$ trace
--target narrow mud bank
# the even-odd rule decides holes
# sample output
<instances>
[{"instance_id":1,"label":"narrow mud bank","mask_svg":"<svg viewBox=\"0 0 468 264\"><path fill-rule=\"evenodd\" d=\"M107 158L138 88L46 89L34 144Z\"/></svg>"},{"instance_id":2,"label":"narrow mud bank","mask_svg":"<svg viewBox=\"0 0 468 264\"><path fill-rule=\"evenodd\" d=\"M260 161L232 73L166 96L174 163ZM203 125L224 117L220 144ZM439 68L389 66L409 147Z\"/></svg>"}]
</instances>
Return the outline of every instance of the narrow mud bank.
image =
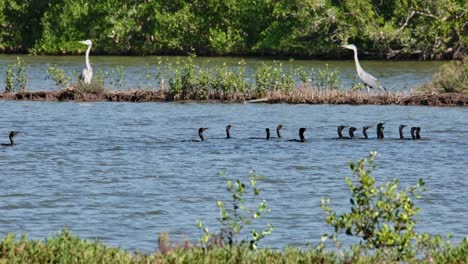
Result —
<instances>
[{"instance_id":1,"label":"narrow mud bank","mask_svg":"<svg viewBox=\"0 0 468 264\"><path fill-rule=\"evenodd\" d=\"M186 94L182 96L175 97L165 90L136 90L120 91L108 90L98 93L93 93L83 92L73 87L54 91L21 92L13 93L0 93L0 100L19 100L42 101L75 101L84 102L97 101L120 102L169 102L173 101L182 102L190 101L205 102L248 103L277 103L300 104L339 104L362 105L387 105L391 104L400 105L443 106L460 106L464 107L468 106L468 94L456 93L430 94L421 93L407 94L403 92L377 93L371 93L369 94L357 91L318 90L308 89L296 89L292 91L274 91L268 92L261 96L234 93L230 94L210 93L207 97L201 98L194 94Z\"/></svg>"}]
</instances>

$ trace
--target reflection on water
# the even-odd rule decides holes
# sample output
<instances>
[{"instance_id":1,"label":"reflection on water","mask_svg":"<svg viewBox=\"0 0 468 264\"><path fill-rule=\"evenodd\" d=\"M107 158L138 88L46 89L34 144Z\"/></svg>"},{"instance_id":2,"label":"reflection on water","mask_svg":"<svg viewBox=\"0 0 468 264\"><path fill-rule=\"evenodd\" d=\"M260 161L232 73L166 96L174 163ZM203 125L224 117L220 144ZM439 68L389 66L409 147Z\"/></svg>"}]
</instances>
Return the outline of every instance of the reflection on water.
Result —
<instances>
[{"instance_id":1,"label":"reflection on water","mask_svg":"<svg viewBox=\"0 0 468 264\"><path fill-rule=\"evenodd\" d=\"M373 150L378 151L376 178L380 183L398 176L403 187L416 184L419 178L424 178L428 191L418 204L422 209L418 230L438 234L453 233L456 239L463 237L468 229L467 208L468 121L466 108L374 106L198 104L155 103L65 103L0 101L0 140L6 143L9 130L23 131L16 139L18 146L0 148L0 234L27 232L31 238L43 238L65 226L84 238L99 238L107 244L150 251L156 247L157 233L169 232L173 238L197 239L199 232L196 227L196 219L201 219L214 231L218 228L216 199L228 199L225 189L226 180L247 176L252 169L267 177L260 185L273 212L265 219L277 228L261 245L280 248L287 244L304 245L305 241L318 242L322 234L329 231L320 208L321 197L330 196L333 208L342 211L349 207L349 194L343 177L349 175L348 162L366 156ZM356 126L374 125L378 122L386 122L385 140L336 140L336 127L340 124ZM296 138L298 127L309 127L305 143L278 141L250 140L249 137L264 137L264 128L274 129L278 123L284 124L282 135L285 140ZM422 127L422 141L397 141L399 124ZM209 127L205 134L207 141L198 143L184 141L198 138L196 130L200 127ZM224 140L226 124L233 124L231 140ZM375 139L375 126L368 135Z\"/></svg>"},{"instance_id":2,"label":"reflection on water","mask_svg":"<svg viewBox=\"0 0 468 264\"><path fill-rule=\"evenodd\" d=\"M152 88L159 87L159 81L154 81L153 76L160 74L167 82L168 73L158 72L157 67L170 64L174 66L181 57L158 57L154 56L140 57L91 56L91 61L95 77L103 73L108 73L107 85L114 81L114 88L119 90L120 86L115 84L119 78L123 78L126 88ZM361 61L361 66L367 71L379 79L388 90L408 90L431 80L433 73L440 67L443 62L401 61ZM70 76L78 77L84 66L84 55L82 56L22 56L28 67L28 87L31 91L56 89L52 80L45 80L48 65L54 65L64 68ZM330 61L320 60L299 60L291 62L284 60L283 64L302 68L307 71L314 69L325 69L327 64L331 70L339 70L342 88L349 88L356 80L356 72L353 60L341 61L334 60ZM220 58L195 58L195 63L201 66L214 69L225 63L230 67L236 67L242 58L222 57ZM272 63L274 59L256 58L245 58L247 77L253 76L257 68L263 63ZM0 73L3 77L8 65L15 62L16 56L12 55L0 55ZM118 66L123 66L123 76L119 71Z\"/></svg>"}]
</instances>

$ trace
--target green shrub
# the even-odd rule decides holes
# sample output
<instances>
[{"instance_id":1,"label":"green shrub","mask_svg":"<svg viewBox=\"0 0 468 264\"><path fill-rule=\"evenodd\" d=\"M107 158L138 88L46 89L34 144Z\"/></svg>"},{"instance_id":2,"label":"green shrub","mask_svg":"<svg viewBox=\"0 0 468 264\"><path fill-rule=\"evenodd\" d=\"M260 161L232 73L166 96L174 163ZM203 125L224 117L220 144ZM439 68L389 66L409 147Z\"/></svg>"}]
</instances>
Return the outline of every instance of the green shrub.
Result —
<instances>
[{"instance_id":1,"label":"green shrub","mask_svg":"<svg viewBox=\"0 0 468 264\"><path fill-rule=\"evenodd\" d=\"M349 213L344 213L339 215L331 210L329 206L329 200L322 199L322 209L327 213L326 222L334 228L334 233L329 237L336 238L337 234L344 232L347 236L355 236L363 239L365 246L371 249L389 250L391 252L396 250L398 257L410 256L414 255L414 242L418 235L414 229L416 222L416 215L419 210L412 201L421 197L421 189L424 184L421 178L416 186L407 188L403 190L398 190L398 179L376 187L376 180L370 175L375 168L374 161L377 155L376 151L371 153L368 159L362 159L357 163L350 162L350 168L354 176L355 180L345 176L346 182L352 194L350 199L351 209Z\"/></svg>"},{"instance_id":2,"label":"green shrub","mask_svg":"<svg viewBox=\"0 0 468 264\"><path fill-rule=\"evenodd\" d=\"M16 58L16 62L17 63L8 65L7 71L5 77L5 92L24 92L28 91L26 86L28 81L26 73L27 67L24 62L24 60L18 57Z\"/></svg>"},{"instance_id":3,"label":"green shrub","mask_svg":"<svg viewBox=\"0 0 468 264\"><path fill-rule=\"evenodd\" d=\"M68 87L69 86L71 82L71 78L66 74L64 69L55 66L52 66L48 67L47 72L46 79L50 79L54 81L56 85L62 88Z\"/></svg>"},{"instance_id":4,"label":"green shrub","mask_svg":"<svg viewBox=\"0 0 468 264\"><path fill-rule=\"evenodd\" d=\"M262 199L257 206L252 204L259 196L261 191L257 184L261 177L253 172L249 176L248 185L238 179L234 182L230 181L227 182L227 189L232 199L229 203L218 200L217 205L220 211L220 216L218 220L221 226L218 234L211 234L201 221L198 221L198 228L203 231L203 235L200 240L202 247L206 249L210 246L210 238L216 237L220 238L221 245L236 246L247 246L251 249L257 249L258 242L273 231L274 227L268 222L266 229L258 231L254 229L248 232L251 234L250 238L247 237L239 239L245 226L251 225L255 221L260 220L261 216L271 211L267 205L266 200ZM219 242L214 245L219 247ZM251 203L246 202L251 200Z\"/></svg>"},{"instance_id":5,"label":"green shrub","mask_svg":"<svg viewBox=\"0 0 468 264\"><path fill-rule=\"evenodd\" d=\"M432 81L418 88L418 90L425 92L446 93L455 92L464 93L468 93L468 56L462 61L452 61L448 63L441 66L438 72L434 73Z\"/></svg>"}]
</instances>

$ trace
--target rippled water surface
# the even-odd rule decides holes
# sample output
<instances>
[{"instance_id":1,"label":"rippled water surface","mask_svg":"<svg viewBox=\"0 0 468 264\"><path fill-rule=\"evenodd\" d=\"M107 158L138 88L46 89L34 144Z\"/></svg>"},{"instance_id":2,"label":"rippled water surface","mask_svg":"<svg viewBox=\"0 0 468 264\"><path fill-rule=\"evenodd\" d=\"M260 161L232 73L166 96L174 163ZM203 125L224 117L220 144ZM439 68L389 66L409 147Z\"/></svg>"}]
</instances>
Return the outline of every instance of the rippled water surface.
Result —
<instances>
[{"instance_id":1,"label":"rippled water surface","mask_svg":"<svg viewBox=\"0 0 468 264\"><path fill-rule=\"evenodd\" d=\"M467 235L468 175L468 108L452 108L384 106L277 105L225 104L129 103L64 103L0 101L0 132L2 144L8 141L8 132L13 129L23 132L16 137L17 146L0 148L0 234L26 232L31 238L42 238L64 227L85 238L98 238L107 244L148 251L155 249L158 232L168 232L176 239L197 239L200 234L196 227L196 219L202 219L213 231L218 229L216 199L227 199L225 188L226 180L244 177L253 169L267 178L259 184L273 212L266 219L277 228L262 244L280 249L287 244L303 246L305 241L318 242L321 234L329 231L320 208L321 196L330 196L334 208L341 211L349 207L349 195L343 176L349 175L348 162L367 155L371 150L377 150L380 154L377 160L378 168L375 175L380 183L398 176L403 186L414 185L420 177L425 180L428 191L418 205L422 207L418 230L438 234L452 233L457 240ZM341 124L357 126L374 125L379 121L386 121L386 139L375 140L375 129L370 133L372 140L336 141L336 125ZM248 139L263 136L265 127L275 128L278 123L284 124L283 139L297 138L298 127L309 127L305 143ZM401 123L422 128L420 141L398 141L398 127ZM186 141L197 138L197 127L209 127L205 134L207 141L200 143ZM225 140L224 127L231 123L233 139Z\"/></svg>"}]
</instances>

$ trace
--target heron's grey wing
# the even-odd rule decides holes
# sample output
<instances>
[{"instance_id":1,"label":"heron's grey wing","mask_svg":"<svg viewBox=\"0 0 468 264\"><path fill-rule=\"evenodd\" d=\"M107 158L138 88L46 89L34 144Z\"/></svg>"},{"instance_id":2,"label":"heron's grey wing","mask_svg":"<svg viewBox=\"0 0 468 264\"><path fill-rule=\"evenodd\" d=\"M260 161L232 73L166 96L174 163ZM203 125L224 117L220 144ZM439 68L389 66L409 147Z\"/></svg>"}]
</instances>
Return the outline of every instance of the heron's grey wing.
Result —
<instances>
[{"instance_id":1,"label":"heron's grey wing","mask_svg":"<svg viewBox=\"0 0 468 264\"><path fill-rule=\"evenodd\" d=\"M79 80L84 81L86 74L86 69L83 69L80 75L79 76Z\"/></svg>"},{"instance_id":2,"label":"heron's grey wing","mask_svg":"<svg viewBox=\"0 0 468 264\"><path fill-rule=\"evenodd\" d=\"M364 84L371 88L379 88L385 90L386 90L381 84L379 80L370 74L362 70L359 75L360 78Z\"/></svg>"}]
</instances>

